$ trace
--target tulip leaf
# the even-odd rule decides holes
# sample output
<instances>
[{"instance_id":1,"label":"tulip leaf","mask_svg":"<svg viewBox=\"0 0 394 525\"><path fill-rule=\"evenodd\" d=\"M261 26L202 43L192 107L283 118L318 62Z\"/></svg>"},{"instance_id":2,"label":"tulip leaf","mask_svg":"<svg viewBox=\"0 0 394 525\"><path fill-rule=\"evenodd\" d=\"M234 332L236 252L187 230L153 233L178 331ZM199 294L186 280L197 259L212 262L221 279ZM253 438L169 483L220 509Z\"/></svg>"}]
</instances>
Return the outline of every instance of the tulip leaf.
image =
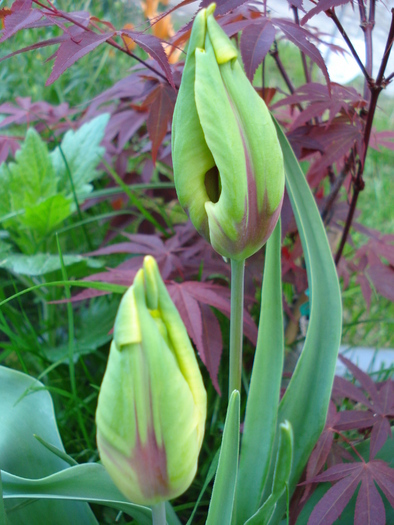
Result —
<instances>
[{"instance_id":1,"label":"tulip leaf","mask_svg":"<svg viewBox=\"0 0 394 525\"><path fill-rule=\"evenodd\" d=\"M218 467L207 517L206 525L229 525L231 521L234 503L235 492L238 466L239 444L240 418L240 396L238 391L234 390L231 395L228 406L219 459Z\"/></svg>"},{"instance_id":2,"label":"tulip leaf","mask_svg":"<svg viewBox=\"0 0 394 525\"><path fill-rule=\"evenodd\" d=\"M64 501L68 500L81 501L87 501L112 507L122 511L136 519L140 525L151 525L152 521L150 508L131 503L123 496L115 486L102 465L95 463L87 463L65 469L50 476L38 479L27 479L2 471L4 498L19 498L40 499L42 503L48 501L52 503L54 499ZM86 523L82 520L76 523Z\"/></svg>"},{"instance_id":3,"label":"tulip leaf","mask_svg":"<svg viewBox=\"0 0 394 525\"><path fill-rule=\"evenodd\" d=\"M260 318L257 344L246 409L240 459L239 475L237 485L236 503L237 523L243 523L257 510L268 471L271 459L271 453L274 440L277 422L277 409L280 397L280 389L282 377L284 341L283 328L281 274L281 226L279 220L275 229L267 244L263 280Z\"/></svg>"},{"instance_id":4,"label":"tulip leaf","mask_svg":"<svg viewBox=\"0 0 394 525\"><path fill-rule=\"evenodd\" d=\"M7 524L7 520L4 503L2 488L2 484L1 473L0 471L0 525L5 525Z\"/></svg>"},{"instance_id":5,"label":"tulip leaf","mask_svg":"<svg viewBox=\"0 0 394 525\"><path fill-rule=\"evenodd\" d=\"M285 491L288 491L288 483L291 471L293 450L293 434L291 426L287 420L279 425L279 441L278 452L276 460L272 490L270 495L259 509L244 525L268 525L270 521L277 504L278 500Z\"/></svg>"},{"instance_id":6,"label":"tulip leaf","mask_svg":"<svg viewBox=\"0 0 394 525\"><path fill-rule=\"evenodd\" d=\"M288 420L291 424L294 432L294 446L293 467L289 482L290 494L293 492L316 442L324 427L331 393L341 335L342 315L341 294L337 275L326 233L316 204L307 182L290 145L280 127L276 125L285 161L286 185L294 213L302 243L307 270L311 305L310 320L304 347L288 387L279 407L278 421ZM272 524L279 522L286 508L286 498L282 496L273 515ZM271 466L270 479L274 475ZM267 489L264 496L268 498Z\"/></svg>"},{"instance_id":7,"label":"tulip leaf","mask_svg":"<svg viewBox=\"0 0 394 525\"><path fill-rule=\"evenodd\" d=\"M22 373L0 366L0 467L13 474L2 473L3 494L6 513L10 525L18 525L24 523L31 525L41 525L47 522L48 516L57 516L57 525L73 525L78 522L88 525L98 524L87 503L49 500L45 501L38 501L33 505L27 505L20 501L13 502L9 499L10 495L8 481L10 475L33 478L48 476L55 472L62 471L69 466L65 461L49 451L34 438L34 434L40 435L42 439L64 452L63 446L57 428L52 403L49 393L43 389L42 383ZM33 392L28 391L33 387L41 388Z\"/></svg>"}]
</instances>

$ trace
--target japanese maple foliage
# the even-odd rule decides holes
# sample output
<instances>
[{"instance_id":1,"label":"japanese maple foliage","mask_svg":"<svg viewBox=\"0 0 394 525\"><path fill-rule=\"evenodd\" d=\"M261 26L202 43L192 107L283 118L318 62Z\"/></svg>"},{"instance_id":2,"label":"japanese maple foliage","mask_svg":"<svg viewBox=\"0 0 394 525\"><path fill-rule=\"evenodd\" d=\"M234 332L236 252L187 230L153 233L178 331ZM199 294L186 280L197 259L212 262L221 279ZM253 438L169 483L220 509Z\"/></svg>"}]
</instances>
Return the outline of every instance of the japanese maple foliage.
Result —
<instances>
[{"instance_id":1,"label":"japanese maple foliage","mask_svg":"<svg viewBox=\"0 0 394 525\"><path fill-rule=\"evenodd\" d=\"M392 44L393 24L388 35L386 48L377 77L373 79L370 61L363 64L334 11L351 0L321 0L310 9L301 1L288 1L290 17L280 18L271 15L266 1L260 9L245 0L217 0L216 17L228 35L237 37L247 76L253 81L257 68L268 59L274 60L288 90L289 95L263 81L262 92L275 115L288 130L288 137L300 160L309 162L307 177L312 187L317 188L322 215L328 225L343 231L335 256L341 275L357 273L357 280L368 306L372 291L371 285L380 293L391 300L394 296L394 282L391 258L393 237L380 235L378 255L374 254L374 243L369 241L344 263L341 257L352 226L359 194L364 185L363 172L368 145L393 149L394 132L386 131L375 134L371 128L379 94L394 76L385 72ZM0 59L41 47L58 46L50 58L54 59L53 70L46 83L51 83L83 56L104 45L109 45L137 60L140 65L128 76L91 102L85 114L81 114L82 120L110 109L111 117L106 136L107 160L115 162L119 176L126 177L124 157L136 152L150 152L154 161L170 163L169 131L182 69L181 63L170 64L159 38L147 31L116 27L86 11L64 12L48 1L18 0L0 11L5 24L0 41L8 40L19 31L41 27L56 26L62 31L60 36L32 44ZM344 38L343 48L325 42L335 52L351 52L365 78L364 95L354 89L330 82L326 66L318 45L325 41L325 37L309 24L318 13L326 13L328 23L338 29ZM43 121L64 131L71 125L69 118L76 115L64 104L56 108L44 107L45 103L23 102L19 99L16 106L9 103L0 106L1 113L8 115L1 123L1 127L15 123ZM296 87L286 71L286 65L282 62L279 43L284 38L299 48L306 82ZM365 2L359 2L359 13L368 48L371 44L372 29L375 22L373 8L368 14ZM0 140L1 160L18 148L18 139L2 136ZM189 23L170 39L175 50L187 42L191 28ZM349 206L341 217L337 213L340 189L344 184L349 195ZM190 3L186 0L150 21L152 28L166 17ZM150 56L149 60L142 59L141 54L127 45L126 36ZM294 222L284 221L284 234L296 234ZM325 83L320 83L313 65L321 72ZM283 214L292 215L286 199ZM302 272L302 267L296 263L291 272ZM284 279L293 282L293 277L284 271ZM297 260L298 253L288 252L293 261ZM203 0L200 8L210 2Z\"/></svg>"},{"instance_id":2,"label":"japanese maple foliage","mask_svg":"<svg viewBox=\"0 0 394 525\"><path fill-rule=\"evenodd\" d=\"M339 517L349 502L354 493L358 488L354 520L355 525L365 523L374 523L384 525L386 522L384 505L380 494L376 487L379 487L392 506L394 502L394 471L383 461L374 457L387 441L393 439L390 425L394 417L394 381L390 379L376 383L364 372L343 355L339 357L354 377L354 382L336 375L329 411L325 427L309 459L305 474L305 481L300 484L293 498L291 515L292 523L296 523L296 519L311 494L316 483L335 482L315 507L309 518L308 525L330 525ZM369 456L368 461L360 455L355 444L369 438ZM334 401L343 404L344 398L348 400L350 410L342 410L338 412Z\"/></svg>"}]
</instances>

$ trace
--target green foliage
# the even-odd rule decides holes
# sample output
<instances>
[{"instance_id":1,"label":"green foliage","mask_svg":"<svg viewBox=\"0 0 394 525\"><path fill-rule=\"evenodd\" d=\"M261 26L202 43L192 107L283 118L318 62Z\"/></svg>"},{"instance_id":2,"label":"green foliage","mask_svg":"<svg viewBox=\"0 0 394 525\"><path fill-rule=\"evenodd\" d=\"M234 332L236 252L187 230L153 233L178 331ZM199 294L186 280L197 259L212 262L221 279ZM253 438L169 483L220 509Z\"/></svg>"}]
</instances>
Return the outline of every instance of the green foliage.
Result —
<instances>
[{"instance_id":1,"label":"green foliage","mask_svg":"<svg viewBox=\"0 0 394 525\"><path fill-rule=\"evenodd\" d=\"M8 232L11 240L24 253L28 255L36 254L37 250L45 251L48 246L48 239L53 230L74 212L79 202L83 201L93 188L90 182L98 177L99 173L96 169L105 150L100 145L110 115L104 114L81 126L80 130L67 132L60 144L50 154L46 144L34 128L29 129L22 147L15 155L15 162L3 163L0 167L0 220ZM23 265L23 261L13 260L2 264L9 269L17 272L18 263ZM31 261L31 275L37 274L36 266L45 261ZM41 274L54 269L54 263L49 261L47 270L41 270ZM28 273L30 269L23 268L21 273Z\"/></svg>"}]
</instances>

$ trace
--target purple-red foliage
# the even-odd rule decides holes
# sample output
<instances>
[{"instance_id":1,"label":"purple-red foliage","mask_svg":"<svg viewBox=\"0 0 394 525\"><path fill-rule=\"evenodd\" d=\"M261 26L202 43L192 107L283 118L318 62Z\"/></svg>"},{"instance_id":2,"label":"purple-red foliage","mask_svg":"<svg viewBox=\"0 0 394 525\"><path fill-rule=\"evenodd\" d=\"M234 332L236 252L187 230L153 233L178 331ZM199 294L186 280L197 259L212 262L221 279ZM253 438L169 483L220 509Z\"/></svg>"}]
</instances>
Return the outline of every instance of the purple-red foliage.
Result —
<instances>
[{"instance_id":1,"label":"purple-red foliage","mask_svg":"<svg viewBox=\"0 0 394 525\"><path fill-rule=\"evenodd\" d=\"M296 522L297 517L313 491L316 483L336 482L325 494L315 507L309 518L308 525L331 525L342 513L355 491L359 488L356 504L354 524L359 525L367 523L385 524L385 511L382 499L375 485L379 487L392 505L394 501L394 470L383 461L374 458L388 439L392 439L390 422L394 417L394 382L391 378L378 384L343 355L339 357L355 378L353 382L338 376L335 377L333 392L325 427L308 461L303 482L299 484L292 501L291 509L292 523ZM369 462L361 457L353 444L370 437ZM338 411L335 402L342 406L346 398L350 409ZM356 440L353 431L351 440L342 433L349 430L358 432ZM349 448L338 444L343 440Z\"/></svg>"},{"instance_id":2,"label":"purple-red foliage","mask_svg":"<svg viewBox=\"0 0 394 525\"><path fill-rule=\"evenodd\" d=\"M215 13L226 34L239 38L240 51L247 75L252 80L259 65L265 60L274 60L289 92L284 94L278 87L264 85L259 91L286 130L290 141L299 159L308 162L307 179L314 190L317 202L327 226L334 226L342 235L342 241L351 240L349 225L367 236L367 242L347 259L341 257L343 246L338 249L337 258L338 271L346 286L354 273L369 308L373 289L389 299L394 300L394 236L380 234L353 221L358 193L364 184L362 176L367 146L393 148L393 131L373 132L371 119L376 106L376 92L385 86L384 67L378 79L379 86L366 77L372 96L366 98L354 89L330 82L325 64L317 45L324 41L325 36L305 24L317 14L325 11L328 23L338 23L335 17L335 7L349 2L345 0L322 0L308 12L301 1L289 1L289 18L277 18L259 9L245 0L218 0ZM84 11L63 12L46 0L17 0L8 8L0 10L4 23L0 41L8 40L18 31L56 25L62 32L59 37L37 42L10 55L52 45L56 46L53 69L47 83L53 81L80 58L103 44L110 45L142 62L126 77L94 99L85 110L69 108L67 104L56 106L21 98L0 105L0 113L5 115L0 127L18 124L35 125L40 132L50 129L57 134L76 127L104 111L112 114L105 135L106 159L127 184L150 181L156 160L170 165L170 129L177 88L181 82L182 64L170 65L160 40L147 32L121 29ZM302 250L289 200L285 195L282 217L283 236L290 240L282 250L282 279L293 285L297 294L307 289L306 273L302 261ZM280 58L280 42L284 39L297 46L304 64L306 84L294 86ZM0 162L16 152L21 137L0 135ZM106 240L110 242L132 220L130 214L113 218ZM134 42L151 56L145 61L130 52L122 39L122 35L133 38ZM183 46L191 33L189 24L172 37L173 46ZM127 210L127 199L125 195L110 199L115 210ZM128 158L141 157L137 172L129 173ZM343 185L347 191L352 203L339 202L338 196ZM322 73L323 83L311 76L313 63ZM176 198L174 192L168 191L160 196L167 204ZM154 233L155 229L144 221L139 233ZM123 270L118 268L105 272L114 280ZM170 14L191 2L186 0L166 12ZM85 210L98 201L93 199L84 204ZM261 265L251 275L259 280ZM184 279L187 272L184 266L177 278ZM159 193L149 192L148 198L159 198ZM338 47L328 43L333 52L341 51ZM210 0L202 0L200 7L208 5ZM291 316L291 305L286 305L287 311Z\"/></svg>"}]
</instances>

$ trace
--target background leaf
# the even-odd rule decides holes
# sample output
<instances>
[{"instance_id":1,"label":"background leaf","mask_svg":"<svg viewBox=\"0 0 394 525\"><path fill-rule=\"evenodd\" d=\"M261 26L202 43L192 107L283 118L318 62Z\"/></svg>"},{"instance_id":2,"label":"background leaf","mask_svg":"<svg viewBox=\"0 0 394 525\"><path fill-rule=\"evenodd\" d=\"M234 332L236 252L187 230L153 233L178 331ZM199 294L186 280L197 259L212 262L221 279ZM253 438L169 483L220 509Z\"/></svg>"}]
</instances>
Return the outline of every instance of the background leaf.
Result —
<instances>
[{"instance_id":1,"label":"background leaf","mask_svg":"<svg viewBox=\"0 0 394 525\"><path fill-rule=\"evenodd\" d=\"M33 276L44 275L51 272L59 270L61 268L59 256L44 253L35 255L10 254L0 259L0 268L4 268L16 274ZM80 255L64 255L64 264L67 266L78 263L85 263L89 266L96 268L102 265L100 261L94 259L86 258Z\"/></svg>"},{"instance_id":2,"label":"background leaf","mask_svg":"<svg viewBox=\"0 0 394 525\"><path fill-rule=\"evenodd\" d=\"M99 175L96 168L104 154L105 150L100 144L103 139L106 126L109 120L109 114L104 113L84 124L76 131L70 130L65 134L60 146L56 147L50 156L53 164L54 169L60 179L59 190L66 195L72 195L72 188L70 180L71 175L75 190L79 200L84 198L92 189L89 183Z\"/></svg>"}]
</instances>

